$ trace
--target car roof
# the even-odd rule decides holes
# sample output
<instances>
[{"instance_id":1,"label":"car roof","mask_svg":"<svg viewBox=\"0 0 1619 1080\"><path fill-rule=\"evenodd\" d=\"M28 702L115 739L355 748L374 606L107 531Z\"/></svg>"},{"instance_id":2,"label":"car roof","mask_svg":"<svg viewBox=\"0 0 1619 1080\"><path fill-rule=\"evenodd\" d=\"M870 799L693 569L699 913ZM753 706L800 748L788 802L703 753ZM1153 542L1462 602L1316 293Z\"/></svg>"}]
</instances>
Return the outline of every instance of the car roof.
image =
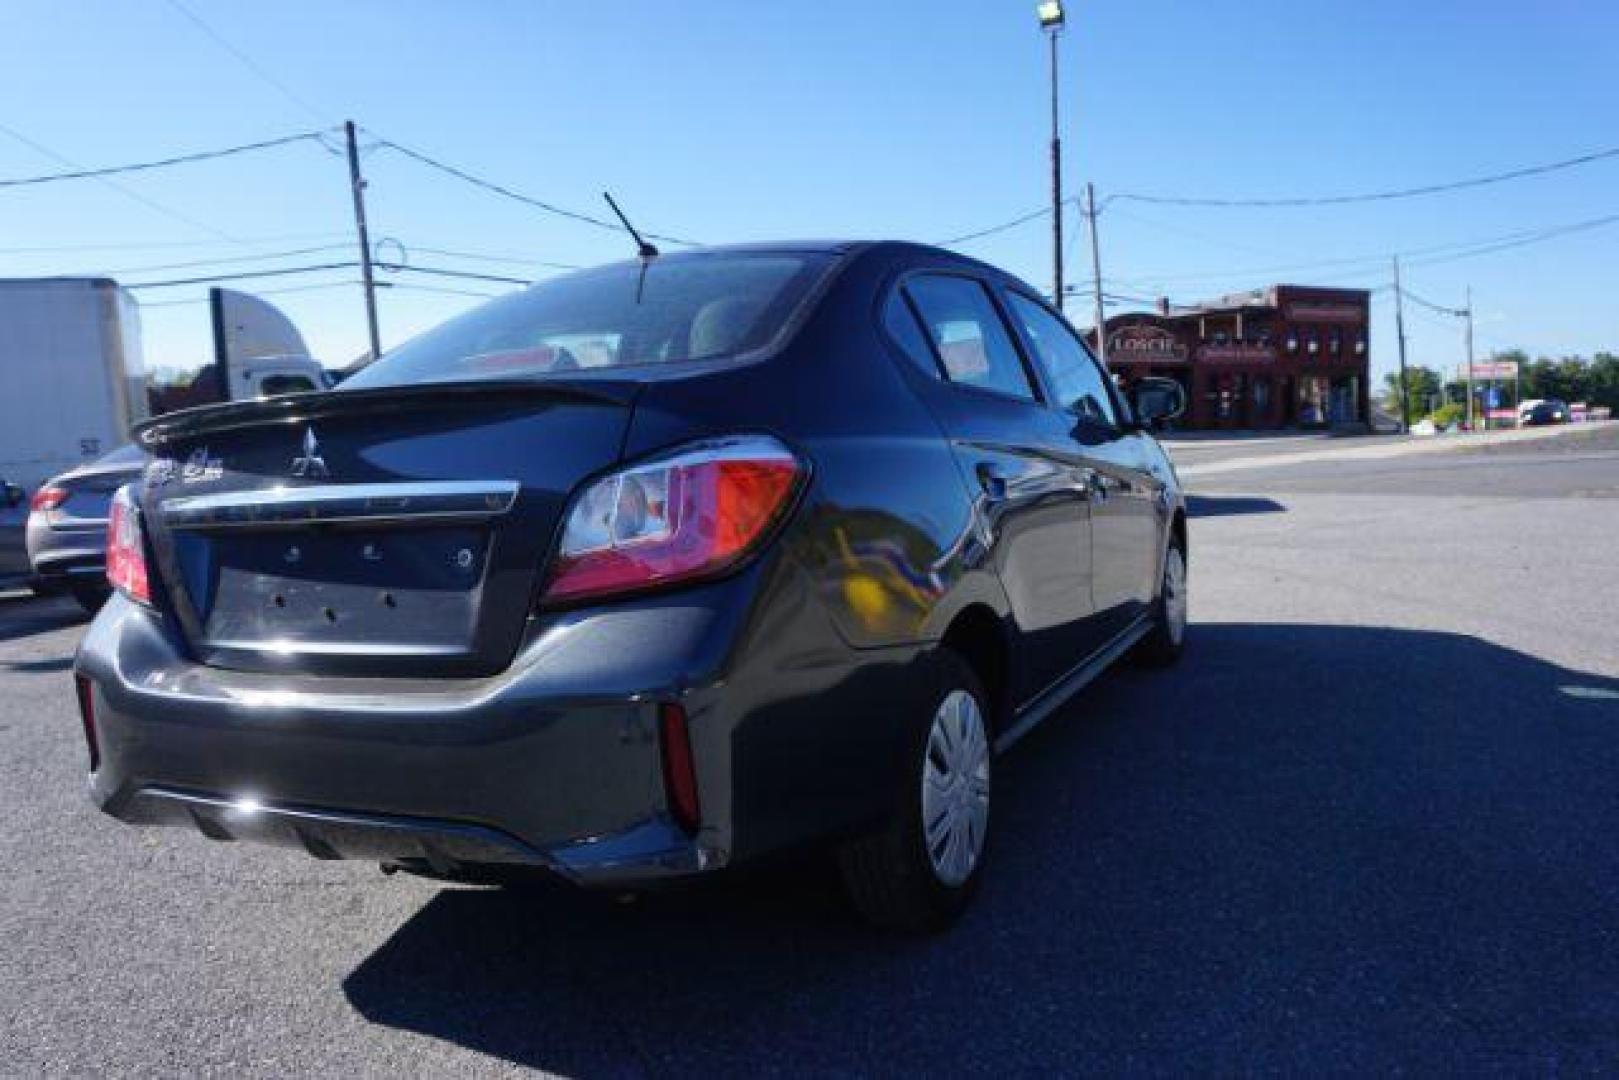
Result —
<instances>
[{"instance_id":1,"label":"car roof","mask_svg":"<svg viewBox=\"0 0 1619 1080\"><path fill-rule=\"evenodd\" d=\"M894 256L904 255L933 259L1016 281L1015 275L992 265L948 249L915 241L888 239L846 239L813 239L748 242L710 245L664 250L658 258L686 259L731 254L817 254L846 255L865 253ZM636 263L633 258L602 265L607 266Z\"/></svg>"}]
</instances>

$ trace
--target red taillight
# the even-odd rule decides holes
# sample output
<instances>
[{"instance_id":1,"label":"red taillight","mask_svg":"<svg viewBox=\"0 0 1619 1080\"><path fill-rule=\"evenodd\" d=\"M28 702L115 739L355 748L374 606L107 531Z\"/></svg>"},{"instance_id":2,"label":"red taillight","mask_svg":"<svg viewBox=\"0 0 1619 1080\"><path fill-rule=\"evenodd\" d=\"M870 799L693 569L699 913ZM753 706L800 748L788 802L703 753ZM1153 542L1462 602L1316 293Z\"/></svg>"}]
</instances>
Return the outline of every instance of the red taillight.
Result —
<instances>
[{"instance_id":1,"label":"red taillight","mask_svg":"<svg viewBox=\"0 0 1619 1080\"><path fill-rule=\"evenodd\" d=\"M695 770L686 713L680 705L668 703L660 706L660 743L666 795L671 816L687 833L695 833L700 825L700 811Z\"/></svg>"},{"instance_id":2,"label":"red taillight","mask_svg":"<svg viewBox=\"0 0 1619 1080\"><path fill-rule=\"evenodd\" d=\"M592 483L573 502L543 602L556 603L595 598L714 575L729 569L749 554L786 509L803 470L798 458L775 440L761 437L710 443L621 471Z\"/></svg>"},{"instance_id":3,"label":"red taillight","mask_svg":"<svg viewBox=\"0 0 1619 1080\"><path fill-rule=\"evenodd\" d=\"M148 572L145 556L144 540L138 511L129 485L119 489L112 500L109 518L106 557L106 574L110 583L129 597L143 603L151 603Z\"/></svg>"},{"instance_id":4,"label":"red taillight","mask_svg":"<svg viewBox=\"0 0 1619 1080\"><path fill-rule=\"evenodd\" d=\"M48 485L38 488L30 501L30 512L44 512L56 509L68 498L69 492L64 488Z\"/></svg>"},{"instance_id":5,"label":"red taillight","mask_svg":"<svg viewBox=\"0 0 1619 1080\"><path fill-rule=\"evenodd\" d=\"M81 674L74 674L75 685L81 721L89 755L91 772L95 772L99 766L99 749L94 706L93 685L87 677Z\"/></svg>"}]
</instances>

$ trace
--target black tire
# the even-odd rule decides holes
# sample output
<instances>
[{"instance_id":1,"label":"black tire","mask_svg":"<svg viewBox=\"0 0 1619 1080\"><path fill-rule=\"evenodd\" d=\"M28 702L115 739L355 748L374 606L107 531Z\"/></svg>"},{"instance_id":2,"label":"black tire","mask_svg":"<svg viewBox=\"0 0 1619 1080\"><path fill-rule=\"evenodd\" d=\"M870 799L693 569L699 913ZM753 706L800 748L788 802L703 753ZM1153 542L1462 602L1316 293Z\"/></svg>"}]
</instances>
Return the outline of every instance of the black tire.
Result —
<instances>
[{"instance_id":1,"label":"black tire","mask_svg":"<svg viewBox=\"0 0 1619 1080\"><path fill-rule=\"evenodd\" d=\"M956 691L965 691L977 705L987 749L992 745L993 730L987 696L978 675L957 653L941 647L933 656L938 674L932 708L912 722L896 804L888 819L875 831L843 844L837 855L845 890L863 919L880 928L920 934L940 932L952 925L968 906L979 885L989 853L994 820L985 773L985 798L989 811L983 838L965 881L947 885L935 870L927 850L923 820L922 780L936 713Z\"/></svg>"},{"instance_id":2,"label":"black tire","mask_svg":"<svg viewBox=\"0 0 1619 1080\"><path fill-rule=\"evenodd\" d=\"M90 615L95 615L111 596L111 589L107 585L91 584L74 584L70 590L72 595L76 602Z\"/></svg>"},{"instance_id":3,"label":"black tire","mask_svg":"<svg viewBox=\"0 0 1619 1080\"><path fill-rule=\"evenodd\" d=\"M1178 628L1174 627L1168 611L1168 597L1173 560L1179 561L1183 599L1187 580L1187 565L1184 544L1179 537L1172 534L1160 574L1160 582L1153 610L1153 629L1137 644L1131 658L1150 666L1169 666L1180 660L1185 648L1186 624L1183 614Z\"/></svg>"}]
</instances>

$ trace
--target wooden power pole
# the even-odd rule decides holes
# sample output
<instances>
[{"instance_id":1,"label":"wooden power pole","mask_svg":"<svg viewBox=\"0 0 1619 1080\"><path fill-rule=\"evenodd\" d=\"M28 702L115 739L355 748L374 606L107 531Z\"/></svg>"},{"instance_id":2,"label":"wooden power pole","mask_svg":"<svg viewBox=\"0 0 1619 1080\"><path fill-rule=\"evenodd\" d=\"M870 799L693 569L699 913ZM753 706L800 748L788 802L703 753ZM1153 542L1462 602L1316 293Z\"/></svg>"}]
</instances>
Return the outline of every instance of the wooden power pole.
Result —
<instances>
[{"instance_id":1,"label":"wooden power pole","mask_svg":"<svg viewBox=\"0 0 1619 1080\"><path fill-rule=\"evenodd\" d=\"M354 213L357 232L371 356L372 361L381 355L372 261L365 210L364 195L365 182L360 170L355 124L351 119L344 124Z\"/></svg>"}]
</instances>

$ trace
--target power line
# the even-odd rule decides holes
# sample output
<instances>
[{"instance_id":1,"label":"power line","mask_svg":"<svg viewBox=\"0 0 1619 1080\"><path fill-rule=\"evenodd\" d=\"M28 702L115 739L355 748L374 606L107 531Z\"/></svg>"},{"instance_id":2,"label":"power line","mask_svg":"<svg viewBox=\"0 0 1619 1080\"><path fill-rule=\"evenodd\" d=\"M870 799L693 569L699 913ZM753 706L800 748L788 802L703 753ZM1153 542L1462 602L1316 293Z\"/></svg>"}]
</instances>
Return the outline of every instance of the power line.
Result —
<instances>
[{"instance_id":1,"label":"power line","mask_svg":"<svg viewBox=\"0 0 1619 1080\"><path fill-rule=\"evenodd\" d=\"M27 186L66 180L105 178L113 175L140 172L215 159L268 149L309 140L319 141L322 132L307 132L212 150L198 152L145 162L127 164L94 169L87 169L8 128L0 127L0 131L73 168L74 171L29 177L0 179L0 188Z\"/></svg>"},{"instance_id":2,"label":"power line","mask_svg":"<svg viewBox=\"0 0 1619 1080\"><path fill-rule=\"evenodd\" d=\"M1619 147L1614 147L1555 162L1534 165L1485 176L1406 188L1364 193L1306 197L1260 198L1226 198L1171 196L1124 192L1111 195L1107 201L1128 201L1164 205L1214 207L1303 207L1350 204L1403 199L1445 193L1496 184L1565 170L1619 157Z\"/></svg>"},{"instance_id":3,"label":"power line","mask_svg":"<svg viewBox=\"0 0 1619 1080\"><path fill-rule=\"evenodd\" d=\"M529 286L533 281L527 279L443 268L405 265L390 268L398 272L424 274L452 278Z\"/></svg>"},{"instance_id":4,"label":"power line","mask_svg":"<svg viewBox=\"0 0 1619 1080\"><path fill-rule=\"evenodd\" d=\"M1414 293L1408 288L1402 287L1398 293L1405 299L1413 302L1438 314L1459 318L1466 317L1468 313L1466 309L1451 308L1428 300Z\"/></svg>"},{"instance_id":5,"label":"power line","mask_svg":"<svg viewBox=\"0 0 1619 1080\"><path fill-rule=\"evenodd\" d=\"M1619 213L1554 227L1533 231L1502 239L1497 242L1486 242L1472 249L1455 254L1413 261L1413 265L1430 266L1499 252L1558 238L1563 236L1605 227L1619 222Z\"/></svg>"},{"instance_id":6,"label":"power line","mask_svg":"<svg viewBox=\"0 0 1619 1080\"><path fill-rule=\"evenodd\" d=\"M36 246L0 247L0 254L49 254L106 251L149 250L220 247L222 242L202 240L180 241L164 240ZM297 233L267 236L239 238L228 242L242 246L262 246L271 244L328 240L348 235L344 233Z\"/></svg>"},{"instance_id":7,"label":"power line","mask_svg":"<svg viewBox=\"0 0 1619 1080\"><path fill-rule=\"evenodd\" d=\"M1110 194L1099 204L1099 212L1118 200L1161 205L1215 207L1294 207L1336 205L1401 199L1461 190L1551 173L1619 157L1619 146L1555 162L1529 166L1487 176L1436 184L1378 192L1310 197L1266 198L1228 198L1186 197L1124 192ZM977 231L935 242L935 246L950 247L1001 233L1048 215L1052 212L1050 207L1043 207ZM1131 215L1126 216L1167 230L1198 234ZM1077 199L1067 199L1064 205L1077 205ZM1208 241L1228 246L1223 241Z\"/></svg>"},{"instance_id":8,"label":"power line","mask_svg":"<svg viewBox=\"0 0 1619 1080\"><path fill-rule=\"evenodd\" d=\"M43 155L80 171L74 175L90 177L130 199L173 220L212 234L229 242L236 242L230 235L212 226L194 219L126 187L110 178L104 170L84 170L79 164L46 146L4 125L0 125L0 132ZM42 178L10 181L0 181L0 187L18 186L23 184L44 182Z\"/></svg>"},{"instance_id":9,"label":"power line","mask_svg":"<svg viewBox=\"0 0 1619 1080\"><path fill-rule=\"evenodd\" d=\"M105 275L115 277L127 274L136 274L201 267L266 261L313 254L336 250L346 250L351 246L347 244L327 244L283 251L230 257L206 259L114 269L102 271Z\"/></svg>"},{"instance_id":10,"label":"power line","mask_svg":"<svg viewBox=\"0 0 1619 1080\"><path fill-rule=\"evenodd\" d=\"M573 210L520 193L502 185L481 178L461 169L367 131L378 138L378 145L390 149L422 164L490 192L554 215L616 233L626 232L620 224ZM653 239L688 246L700 246L698 242L656 233L648 232L644 234Z\"/></svg>"},{"instance_id":11,"label":"power line","mask_svg":"<svg viewBox=\"0 0 1619 1080\"><path fill-rule=\"evenodd\" d=\"M225 274L143 282L125 283L124 287L129 289L162 288L196 284L209 284L220 282L282 276L328 270L357 268L359 262L347 261L305 266L248 271Z\"/></svg>"},{"instance_id":12,"label":"power line","mask_svg":"<svg viewBox=\"0 0 1619 1080\"><path fill-rule=\"evenodd\" d=\"M1046 206L1021 215L1005 222L949 239L934 242L934 246L943 247L950 247L966 243L1001 233L1051 214L1053 208ZM1075 201L1065 199L1065 204Z\"/></svg>"},{"instance_id":13,"label":"power line","mask_svg":"<svg viewBox=\"0 0 1619 1080\"><path fill-rule=\"evenodd\" d=\"M282 276L359 267L358 260L235 272L223 274L127 283L125 287L131 289L162 288ZM532 282L528 279L480 273L449 268L401 265L389 268L393 271L442 277L526 286Z\"/></svg>"},{"instance_id":14,"label":"power line","mask_svg":"<svg viewBox=\"0 0 1619 1080\"><path fill-rule=\"evenodd\" d=\"M326 122L331 117L315 107L226 39L179 0L168 0L169 5L215 43L261 80L273 88L299 108L320 122Z\"/></svg>"},{"instance_id":15,"label":"power line","mask_svg":"<svg viewBox=\"0 0 1619 1080\"><path fill-rule=\"evenodd\" d=\"M1583 221L1420 247L1396 252L1387 252L1287 264L1199 272L1141 275L1134 279L1145 288L1180 283L1261 277L1298 271L1343 268L1350 278L1381 277L1384 265L1393 254L1410 266L1418 267L1440 265L1556 238L1568 234L1598 228L1619 222L1619 215L1609 215ZM1351 268L1365 267L1364 272Z\"/></svg>"},{"instance_id":16,"label":"power line","mask_svg":"<svg viewBox=\"0 0 1619 1080\"><path fill-rule=\"evenodd\" d=\"M485 292L469 289L406 282L388 282L383 284L392 289L401 289L418 292L489 299L504 295L500 293Z\"/></svg>"},{"instance_id":17,"label":"power line","mask_svg":"<svg viewBox=\"0 0 1619 1080\"><path fill-rule=\"evenodd\" d=\"M408 250L429 254L435 254L475 261L513 265L533 266L561 270L575 270L584 268L579 264L564 263L540 260L529 257L512 254L506 255L472 252L456 249L412 245Z\"/></svg>"},{"instance_id":18,"label":"power line","mask_svg":"<svg viewBox=\"0 0 1619 1080\"><path fill-rule=\"evenodd\" d=\"M307 292L335 288L344 288L358 286L360 282L352 280L310 283L257 290L255 296L268 296ZM142 301L141 306L143 310L147 308L190 305L209 302L209 296L205 296L179 299Z\"/></svg>"}]
</instances>

